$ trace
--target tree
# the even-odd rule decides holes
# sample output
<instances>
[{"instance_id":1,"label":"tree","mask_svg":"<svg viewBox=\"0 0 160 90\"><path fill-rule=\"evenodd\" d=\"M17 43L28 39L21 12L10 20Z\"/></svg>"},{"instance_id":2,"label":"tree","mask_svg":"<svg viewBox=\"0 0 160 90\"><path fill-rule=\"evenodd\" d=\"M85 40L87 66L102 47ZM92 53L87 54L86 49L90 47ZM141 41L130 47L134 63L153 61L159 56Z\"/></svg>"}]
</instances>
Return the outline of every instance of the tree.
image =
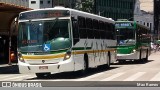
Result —
<instances>
[{"instance_id":1,"label":"tree","mask_svg":"<svg viewBox=\"0 0 160 90\"><path fill-rule=\"evenodd\" d=\"M81 1L82 3L82 7L79 9L86 12L93 13L94 1L95 0L83 0Z\"/></svg>"}]
</instances>

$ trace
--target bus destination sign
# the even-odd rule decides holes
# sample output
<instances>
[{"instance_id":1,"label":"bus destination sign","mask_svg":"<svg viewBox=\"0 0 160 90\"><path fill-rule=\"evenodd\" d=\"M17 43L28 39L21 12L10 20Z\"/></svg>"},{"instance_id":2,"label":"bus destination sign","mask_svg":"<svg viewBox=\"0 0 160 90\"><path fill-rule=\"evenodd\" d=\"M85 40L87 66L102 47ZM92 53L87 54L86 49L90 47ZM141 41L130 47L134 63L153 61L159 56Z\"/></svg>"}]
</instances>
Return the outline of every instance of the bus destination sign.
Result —
<instances>
[{"instance_id":1,"label":"bus destination sign","mask_svg":"<svg viewBox=\"0 0 160 90\"><path fill-rule=\"evenodd\" d=\"M49 18L58 17L66 17L70 15L70 12L67 10L45 10L43 11L35 11L23 13L20 14L19 19L22 20L35 19Z\"/></svg>"}]
</instances>

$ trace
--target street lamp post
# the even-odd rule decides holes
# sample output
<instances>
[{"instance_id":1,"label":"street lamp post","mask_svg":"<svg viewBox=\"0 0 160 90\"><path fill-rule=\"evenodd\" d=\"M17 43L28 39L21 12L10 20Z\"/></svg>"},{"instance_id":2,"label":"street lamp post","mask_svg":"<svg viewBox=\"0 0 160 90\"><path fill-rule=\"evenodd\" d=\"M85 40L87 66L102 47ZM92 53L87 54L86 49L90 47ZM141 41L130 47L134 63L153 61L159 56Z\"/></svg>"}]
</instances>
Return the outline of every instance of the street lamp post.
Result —
<instances>
[{"instance_id":1,"label":"street lamp post","mask_svg":"<svg viewBox=\"0 0 160 90\"><path fill-rule=\"evenodd\" d=\"M9 58L8 65L11 65L11 30L9 30Z\"/></svg>"}]
</instances>

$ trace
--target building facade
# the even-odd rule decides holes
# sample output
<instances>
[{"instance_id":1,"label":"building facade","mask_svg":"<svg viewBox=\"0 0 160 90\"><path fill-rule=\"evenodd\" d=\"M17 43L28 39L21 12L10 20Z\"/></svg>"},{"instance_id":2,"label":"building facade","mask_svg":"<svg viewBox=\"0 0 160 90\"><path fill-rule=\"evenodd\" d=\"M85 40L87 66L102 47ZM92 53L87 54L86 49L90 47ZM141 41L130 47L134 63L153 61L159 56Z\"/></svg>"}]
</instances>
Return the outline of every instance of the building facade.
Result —
<instances>
[{"instance_id":1,"label":"building facade","mask_svg":"<svg viewBox=\"0 0 160 90\"><path fill-rule=\"evenodd\" d=\"M16 57L17 53L17 35L16 37L18 30L17 32L16 26L18 23L17 19L14 18L18 17L18 13L23 12L21 11L31 10L27 7L29 7L29 0L0 0L0 22L1 20L0 25L0 49L1 47L0 52L0 64L6 64L6 63L10 64L10 61L13 60L14 62L18 62L13 58L12 57L14 56ZM12 56L11 58L11 53L12 55Z\"/></svg>"},{"instance_id":2,"label":"building facade","mask_svg":"<svg viewBox=\"0 0 160 90\"><path fill-rule=\"evenodd\" d=\"M142 9L141 4L142 4L140 0L137 0L136 3L134 13L134 20L139 23L139 24L144 25L148 27L150 29L151 33L154 33L154 21L153 8L151 11L151 8L145 9L142 10L141 7ZM149 4L154 4L152 3L151 3Z\"/></svg>"},{"instance_id":3,"label":"building facade","mask_svg":"<svg viewBox=\"0 0 160 90\"><path fill-rule=\"evenodd\" d=\"M115 20L120 19L126 19L133 20L134 16L134 12L135 4L136 0L95 0L95 14L98 14L105 17L112 18Z\"/></svg>"},{"instance_id":4,"label":"building facade","mask_svg":"<svg viewBox=\"0 0 160 90\"><path fill-rule=\"evenodd\" d=\"M80 7L81 3L81 0L31 0L27 1L29 2L29 8L35 9L44 8L51 8L57 6L62 6L70 8L75 8L75 9Z\"/></svg>"},{"instance_id":5,"label":"building facade","mask_svg":"<svg viewBox=\"0 0 160 90\"><path fill-rule=\"evenodd\" d=\"M53 7L56 6L64 6L64 7L77 9L81 8L81 1L83 0L53 0Z\"/></svg>"},{"instance_id":6,"label":"building facade","mask_svg":"<svg viewBox=\"0 0 160 90\"><path fill-rule=\"evenodd\" d=\"M69 7L73 7L75 5L73 5L75 0L74 1L72 0L53 0L53 6L60 6ZM73 2L72 3L72 1L73 1Z\"/></svg>"},{"instance_id":7,"label":"building facade","mask_svg":"<svg viewBox=\"0 0 160 90\"><path fill-rule=\"evenodd\" d=\"M52 0L30 0L28 1L29 5L29 8L35 9L44 8L52 8L53 6Z\"/></svg>"}]
</instances>

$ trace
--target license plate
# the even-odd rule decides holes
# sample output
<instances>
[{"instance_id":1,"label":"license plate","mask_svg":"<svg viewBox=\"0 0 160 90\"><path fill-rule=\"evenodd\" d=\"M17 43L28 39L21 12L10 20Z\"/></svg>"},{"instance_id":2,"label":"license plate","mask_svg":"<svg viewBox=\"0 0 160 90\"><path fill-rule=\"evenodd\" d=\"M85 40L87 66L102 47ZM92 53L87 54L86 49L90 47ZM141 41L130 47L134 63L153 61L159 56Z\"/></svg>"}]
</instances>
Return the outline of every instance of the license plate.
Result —
<instances>
[{"instance_id":1,"label":"license plate","mask_svg":"<svg viewBox=\"0 0 160 90\"><path fill-rule=\"evenodd\" d=\"M41 70L48 69L48 66L39 66L40 71Z\"/></svg>"}]
</instances>

